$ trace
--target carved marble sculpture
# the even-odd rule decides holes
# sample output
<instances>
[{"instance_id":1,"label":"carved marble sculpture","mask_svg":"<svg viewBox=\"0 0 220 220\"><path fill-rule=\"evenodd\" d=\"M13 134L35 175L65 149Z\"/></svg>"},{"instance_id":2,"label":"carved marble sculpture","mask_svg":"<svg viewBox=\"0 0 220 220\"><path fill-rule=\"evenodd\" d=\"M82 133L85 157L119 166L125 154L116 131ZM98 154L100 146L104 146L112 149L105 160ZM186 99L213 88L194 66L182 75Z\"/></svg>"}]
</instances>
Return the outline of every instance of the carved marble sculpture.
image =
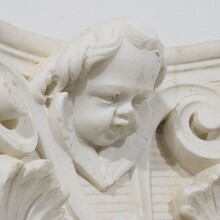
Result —
<instances>
[{"instance_id":1,"label":"carved marble sculpture","mask_svg":"<svg viewBox=\"0 0 220 220\"><path fill-rule=\"evenodd\" d=\"M218 219L218 197L219 171L218 164L220 160L219 145L220 110L219 106L219 84L220 78L218 72L220 64L219 42L176 48L167 49L165 62L164 48L154 31L139 22L129 19L115 19L108 22L103 22L88 29L68 43L50 39L22 31L3 22L0 23L0 150L0 191L0 216L5 220L73 219L88 220L139 220ZM217 201L206 209L205 213L211 213L214 206L217 214L203 215L200 210L205 207L192 203L207 194L203 186L209 187L207 180L211 187L216 189L209 199ZM168 65L168 70L165 78L166 61Z\"/></svg>"}]
</instances>

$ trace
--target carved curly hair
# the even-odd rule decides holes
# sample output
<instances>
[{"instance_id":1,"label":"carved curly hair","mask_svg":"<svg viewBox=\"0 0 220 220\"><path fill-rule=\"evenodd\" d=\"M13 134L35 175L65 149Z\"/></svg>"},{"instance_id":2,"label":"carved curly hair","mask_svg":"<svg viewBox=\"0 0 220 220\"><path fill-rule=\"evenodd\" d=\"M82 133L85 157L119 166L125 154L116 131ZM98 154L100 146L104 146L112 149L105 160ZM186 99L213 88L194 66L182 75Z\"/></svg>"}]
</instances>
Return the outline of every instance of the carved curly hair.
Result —
<instances>
[{"instance_id":1,"label":"carved curly hair","mask_svg":"<svg viewBox=\"0 0 220 220\"><path fill-rule=\"evenodd\" d=\"M48 61L33 78L32 81L33 91L34 95L39 102L43 104L48 97L52 97L56 93L65 90L73 89L76 82L79 77L80 76L88 73L93 65L98 62L111 57L116 54L122 43L122 39L126 39L131 43L138 48L147 50L156 53L161 65L161 69L155 84L155 88L161 83L164 78L166 70L166 65L164 59L164 48L155 32L141 23L132 19L124 18L119 19L114 19L107 22L100 23L87 29L77 37L71 41L63 48L55 54L50 57Z\"/></svg>"}]
</instances>

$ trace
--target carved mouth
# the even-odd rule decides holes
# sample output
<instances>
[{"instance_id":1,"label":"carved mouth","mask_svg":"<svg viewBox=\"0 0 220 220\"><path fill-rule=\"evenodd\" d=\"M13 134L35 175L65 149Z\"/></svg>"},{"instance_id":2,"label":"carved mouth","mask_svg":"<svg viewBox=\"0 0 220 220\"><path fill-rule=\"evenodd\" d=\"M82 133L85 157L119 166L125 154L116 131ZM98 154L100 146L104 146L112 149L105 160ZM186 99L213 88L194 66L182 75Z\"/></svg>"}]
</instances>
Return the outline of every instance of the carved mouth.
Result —
<instances>
[{"instance_id":1,"label":"carved mouth","mask_svg":"<svg viewBox=\"0 0 220 220\"><path fill-rule=\"evenodd\" d=\"M119 129L110 129L108 132L107 130L106 137L108 140L114 140L115 139L116 140L120 138L122 130L121 132L121 128Z\"/></svg>"},{"instance_id":2,"label":"carved mouth","mask_svg":"<svg viewBox=\"0 0 220 220\"><path fill-rule=\"evenodd\" d=\"M123 139L129 136L133 133L134 133L134 130L132 126L127 126L129 125L124 126L120 125L112 125L108 130L106 133L106 138L110 140L116 140Z\"/></svg>"},{"instance_id":3,"label":"carved mouth","mask_svg":"<svg viewBox=\"0 0 220 220\"><path fill-rule=\"evenodd\" d=\"M127 126L113 125L112 125L109 130L110 133L117 134L121 133L122 131L126 129Z\"/></svg>"}]
</instances>

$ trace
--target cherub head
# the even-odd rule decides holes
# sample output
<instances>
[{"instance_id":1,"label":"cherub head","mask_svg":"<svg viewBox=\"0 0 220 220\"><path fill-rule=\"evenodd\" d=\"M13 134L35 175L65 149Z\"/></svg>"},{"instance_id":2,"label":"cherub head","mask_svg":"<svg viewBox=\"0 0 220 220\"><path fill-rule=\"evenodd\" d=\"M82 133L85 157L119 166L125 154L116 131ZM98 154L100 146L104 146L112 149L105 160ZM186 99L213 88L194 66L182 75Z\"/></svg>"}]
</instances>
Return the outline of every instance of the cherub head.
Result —
<instances>
[{"instance_id":1,"label":"cherub head","mask_svg":"<svg viewBox=\"0 0 220 220\"><path fill-rule=\"evenodd\" d=\"M77 135L92 146L96 148L108 146L117 141L122 140L133 133L136 129L138 125L136 119L140 105L146 100L163 79L165 71L164 54L163 46L154 32L140 23L130 19L115 19L108 22L101 23L86 30L70 43L60 52L51 58L48 66L43 68L38 77L38 83L34 85L40 93L37 93L39 100L45 101L47 97L51 97L56 93L64 91L69 93L74 106L74 124Z\"/></svg>"},{"instance_id":2,"label":"cherub head","mask_svg":"<svg viewBox=\"0 0 220 220\"><path fill-rule=\"evenodd\" d=\"M103 190L111 185L133 166L149 144L151 137L151 120L149 99L154 90L162 81L165 74L164 49L155 33L140 23L130 19L115 19L108 22L101 23L86 30L59 52L51 57L47 63L32 80L33 94L39 102L48 104L50 125L56 140L72 159L77 171L98 188Z\"/></svg>"}]
</instances>

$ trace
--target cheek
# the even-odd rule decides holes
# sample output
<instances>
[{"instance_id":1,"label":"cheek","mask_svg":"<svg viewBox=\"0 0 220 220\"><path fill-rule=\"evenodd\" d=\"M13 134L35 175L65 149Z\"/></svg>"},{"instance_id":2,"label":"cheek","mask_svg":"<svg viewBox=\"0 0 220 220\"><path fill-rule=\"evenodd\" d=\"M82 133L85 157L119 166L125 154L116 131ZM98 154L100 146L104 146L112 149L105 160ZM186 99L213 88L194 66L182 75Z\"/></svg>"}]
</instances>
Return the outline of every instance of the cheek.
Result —
<instances>
[{"instance_id":1,"label":"cheek","mask_svg":"<svg viewBox=\"0 0 220 220\"><path fill-rule=\"evenodd\" d=\"M104 131L110 126L113 120L115 109L111 107L106 107L92 103L87 102L87 105L82 107L78 106L79 105L74 106L74 124L75 128L80 135L83 136L88 136L92 135L93 136L101 134Z\"/></svg>"}]
</instances>

